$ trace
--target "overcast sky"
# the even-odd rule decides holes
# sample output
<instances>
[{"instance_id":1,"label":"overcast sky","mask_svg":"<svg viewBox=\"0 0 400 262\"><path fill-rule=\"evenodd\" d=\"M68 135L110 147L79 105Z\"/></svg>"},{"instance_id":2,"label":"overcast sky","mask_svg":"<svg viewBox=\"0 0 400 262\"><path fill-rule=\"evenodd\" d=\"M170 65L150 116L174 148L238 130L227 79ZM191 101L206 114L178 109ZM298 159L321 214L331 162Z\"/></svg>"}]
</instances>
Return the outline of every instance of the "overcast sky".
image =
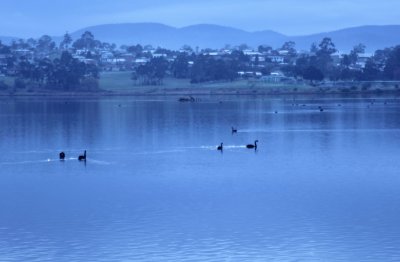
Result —
<instances>
[{"instance_id":1,"label":"overcast sky","mask_svg":"<svg viewBox=\"0 0 400 262\"><path fill-rule=\"evenodd\" d=\"M143 1L131 0L0 0L0 35L5 36L36 37L44 34L61 35L67 31L72 32L87 26L109 23L134 22L158 22L177 27L201 23L210 23L234 27L250 31L269 29L290 35L308 34L362 25L377 25L400 24L400 0L394 0L244 0L239 1L219 0L149 0Z\"/></svg>"}]
</instances>

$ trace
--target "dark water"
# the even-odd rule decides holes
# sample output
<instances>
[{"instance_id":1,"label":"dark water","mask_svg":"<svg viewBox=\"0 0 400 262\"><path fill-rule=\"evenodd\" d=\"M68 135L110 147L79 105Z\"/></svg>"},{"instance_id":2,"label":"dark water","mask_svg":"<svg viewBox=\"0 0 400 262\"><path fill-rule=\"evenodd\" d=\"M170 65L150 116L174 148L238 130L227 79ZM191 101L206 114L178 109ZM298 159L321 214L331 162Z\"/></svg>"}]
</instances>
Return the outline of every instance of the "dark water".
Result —
<instances>
[{"instance_id":1,"label":"dark water","mask_svg":"<svg viewBox=\"0 0 400 262\"><path fill-rule=\"evenodd\" d=\"M96 100L28 99L0 99L0 261L292 261L400 261L400 102L399 98L371 99L308 99L292 101L291 97L278 99L242 97L205 98L195 103L180 103L174 98L108 98ZM243 147L256 139L260 140L257 151ZM85 148L88 153L87 163L76 160ZM58 152L65 150L67 161L58 161ZM224 141L224 153L216 152L216 146ZM237 134L231 134L231 125L239 129Z\"/></svg>"}]
</instances>

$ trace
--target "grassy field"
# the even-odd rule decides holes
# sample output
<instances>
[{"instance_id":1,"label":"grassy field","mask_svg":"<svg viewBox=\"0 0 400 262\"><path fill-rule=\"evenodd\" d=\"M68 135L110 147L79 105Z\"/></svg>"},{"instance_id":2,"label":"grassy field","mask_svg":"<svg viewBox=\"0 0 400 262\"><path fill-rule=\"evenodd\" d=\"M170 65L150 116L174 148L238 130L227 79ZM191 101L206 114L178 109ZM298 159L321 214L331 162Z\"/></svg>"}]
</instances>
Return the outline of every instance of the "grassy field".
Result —
<instances>
[{"instance_id":1,"label":"grassy field","mask_svg":"<svg viewBox=\"0 0 400 262\"><path fill-rule=\"evenodd\" d=\"M131 73L130 72L126 72L122 71L124 72L104 72L100 74L100 76L99 85L101 89L113 91L124 90L124 91L133 88L133 82L130 78Z\"/></svg>"},{"instance_id":2,"label":"grassy field","mask_svg":"<svg viewBox=\"0 0 400 262\"><path fill-rule=\"evenodd\" d=\"M308 89L311 87L307 85L289 85L281 83L266 83L257 81L241 80L232 81L232 82L219 81L196 84L191 84L189 79L185 79L165 78L162 85L156 86L146 86L135 84L135 82L130 79L132 73L123 71L121 72L103 72L100 76L99 85L101 89L109 91L134 91L156 89L185 89L189 88L200 89L204 88L213 90L214 89L223 89L227 88L240 89L244 89L261 88L283 90L293 90L294 88L301 89Z\"/></svg>"},{"instance_id":3,"label":"grassy field","mask_svg":"<svg viewBox=\"0 0 400 262\"><path fill-rule=\"evenodd\" d=\"M105 72L101 73L99 83L100 88L104 90L113 91L137 91L143 89L166 88L186 88L190 87L190 83L189 79L181 79L167 78L163 80L163 85L159 86L147 86L137 85L131 78L131 72L121 71L123 72Z\"/></svg>"},{"instance_id":4,"label":"grassy field","mask_svg":"<svg viewBox=\"0 0 400 262\"><path fill-rule=\"evenodd\" d=\"M139 85L131 79L131 72L127 71L119 71L117 72L103 72L100 74L99 85L100 89L107 92L97 92L98 95L153 95L151 94L160 95L170 94L179 95L206 95L213 94L222 95L227 94L236 95L240 94L251 95L308 94L317 94L321 95L328 94L364 94L380 92L395 92L400 94L400 82L387 83L375 82L368 83L368 88L364 87L366 83L360 82L350 82L351 85L343 83L336 83L317 86L313 86L303 83L275 83L256 80L247 80L243 79L230 82L219 81L196 84L191 84L189 79L185 79L165 78L162 85L154 86L147 86ZM14 87L14 77L0 76L0 80L12 88L2 92L6 94ZM33 95L48 91L39 90L36 93L28 90L18 90L17 94L26 95L26 94ZM66 94L71 95L71 92L65 92Z\"/></svg>"},{"instance_id":5,"label":"grassy field","mask_svg":"<svg viewBox=\"0 0 400 262\"><path fill-rule=\"evenodd\" d=\"M11 87L12 86L14 85L14 77L4 76L0 76L0 81L2 81L6 84Z\"/></svg>"}]
</instances>

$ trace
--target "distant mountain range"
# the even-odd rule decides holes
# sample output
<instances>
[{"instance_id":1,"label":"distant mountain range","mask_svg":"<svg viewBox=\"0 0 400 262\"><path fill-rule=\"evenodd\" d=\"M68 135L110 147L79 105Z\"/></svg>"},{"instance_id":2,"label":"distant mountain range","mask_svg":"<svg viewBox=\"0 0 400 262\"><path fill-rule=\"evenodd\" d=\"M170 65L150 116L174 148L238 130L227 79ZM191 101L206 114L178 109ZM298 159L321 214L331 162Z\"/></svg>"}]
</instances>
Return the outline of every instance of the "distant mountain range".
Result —
<instances>
[{"instance_id":1,"label":"distant mountain range","mask_svg":"<svg viewBox=\"0 0 400 262\"><path fill-rule=\"evenodd\" d=\"M210 24L199 24L181 28L177 28L157 23L127 23L125 24L113 24L101 25L84 28L72 33L73 40L79 38L84 31L90 31L94 34L95 38L105 42L116 43L117 45L148 44L173 49L178 49L184 45L189 45L193 47L206 48L221 48L228 44L232 46L239 45L244 43L255 48L262 44L269 45L275 48L279 47L286 41L295 41L297 50L309 50L312 43L319 43L323 37L331 37L339 51L348 51L355 45L359 43L366 44L368 53L376 50L400 44L400 25L372 26L365 26L349 28L335 31L321 33L301 36L288 36L270 30L250 32L234 28ZM0 37L3 42L7 42L17 38L9 37ZM54 37L55 40L60 41L61 37Z\"/></svg>"}]
</instances>

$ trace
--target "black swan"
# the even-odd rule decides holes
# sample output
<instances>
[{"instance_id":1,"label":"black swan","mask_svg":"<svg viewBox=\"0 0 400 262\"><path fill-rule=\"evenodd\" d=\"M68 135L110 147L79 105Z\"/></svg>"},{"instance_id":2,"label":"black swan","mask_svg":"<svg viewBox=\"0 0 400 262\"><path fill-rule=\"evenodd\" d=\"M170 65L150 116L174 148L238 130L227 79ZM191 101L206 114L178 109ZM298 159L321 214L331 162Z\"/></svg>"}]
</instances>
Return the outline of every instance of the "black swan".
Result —
<instances>
[{"instance_id":1,"label":"black swan","mask_svg":"<svg viewBox=\"0 0 400 262\"><path fill-rule=\"evenodd\" d=\"M83 155L79 155L78 160L81 161L86 161L86 150L85 150Z\"/></svg>"},{"instance_id":2,"label":"black swan","mask_svg":"<svg viewBox=\"0 0 400 262\"><path fill-rule=\"evenodd\" d=\"M221 145L217 147L217 150L222 151L223 149L223 143L221 143Z\"/></svg>"},{"instance_id":3,"label":"black swan","mask_svg":"<svg viewBox=\"0 0 400 262\"><path fill-rule=\"evenodd\" d=\"M251 144L246 145L246 147L250 149L254 148L257 149L257 144L258 140L255 140L254 144L255 145Z\"/></svg>"},{"instance_id":4,"label":"black swan","mask_svg":"<svg viewBox=\"0 0 400 262\"><path fill-rule=\"evenodd\" d=\"M236 130L233 126L232 128L232 133L237 133L237 128Z\"/></svg>"},{"instance_id":5,"label":"black swan","mask_svg":"<svg viewBox=\"0 0 400 262\"><path fill-rule=\"evenodd\" d=\"M59 158L60 160L64 160L65 158L65 154L66 153L63 152L59 153Z\"/></svg>"}]
</instances>

